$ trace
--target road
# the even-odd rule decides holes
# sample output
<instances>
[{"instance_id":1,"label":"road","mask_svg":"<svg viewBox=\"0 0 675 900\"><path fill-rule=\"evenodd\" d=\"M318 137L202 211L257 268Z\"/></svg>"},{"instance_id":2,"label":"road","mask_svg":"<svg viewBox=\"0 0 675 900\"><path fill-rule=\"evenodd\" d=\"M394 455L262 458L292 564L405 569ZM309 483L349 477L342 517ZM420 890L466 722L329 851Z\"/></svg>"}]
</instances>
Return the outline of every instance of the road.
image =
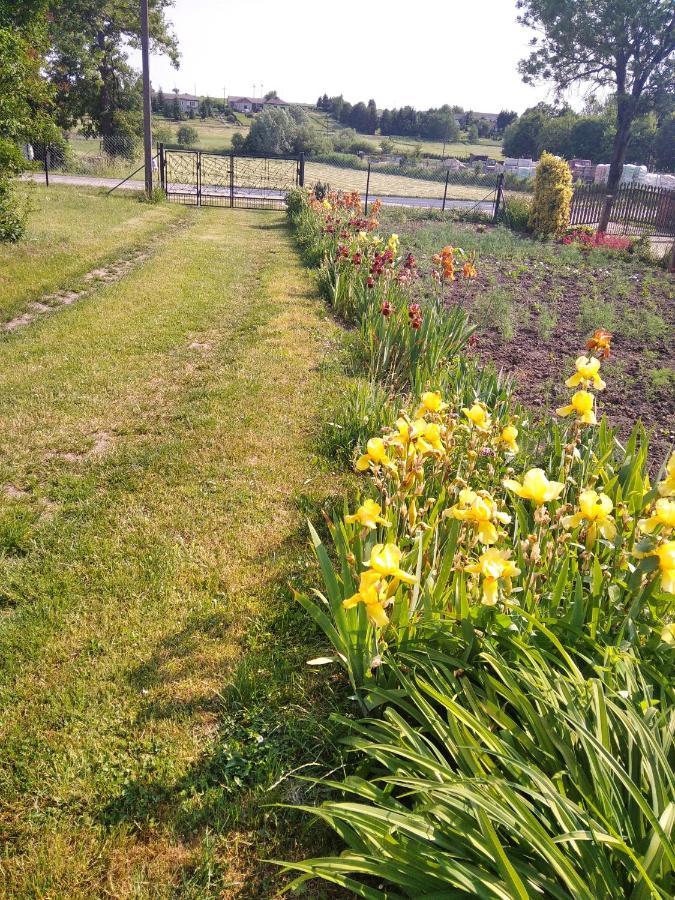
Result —
<instances>
[{"instance_id":1,"label":"road","mask_svg":"<svg viewBox=\"0 0 675 900\"><path fill-rule=\"evenodd\" d=\"M143 180L130 180L120 185L118 179L50 173L50 183L99 187L111 189L118 185L120 190L142 191L145 187ZM383 205L440 209L444 206L441 198L435 198L379 195L369 195L369 203L379 198ZM234 200L268 200L283 203L285 191L261 188L234 187ZM230 199L230 188L219 185L202 184L202 197L203 205L227 205ZM491 215L494 210L494 202L489 200L479 201L447 198L445 205L446 209L472 209ZM183 202L196 202L196 188L194 184L171 183L172 192L181 196ZM35 173L22 176L25 179L44 184L44 175Z\"/></svg>"}]
</instances>

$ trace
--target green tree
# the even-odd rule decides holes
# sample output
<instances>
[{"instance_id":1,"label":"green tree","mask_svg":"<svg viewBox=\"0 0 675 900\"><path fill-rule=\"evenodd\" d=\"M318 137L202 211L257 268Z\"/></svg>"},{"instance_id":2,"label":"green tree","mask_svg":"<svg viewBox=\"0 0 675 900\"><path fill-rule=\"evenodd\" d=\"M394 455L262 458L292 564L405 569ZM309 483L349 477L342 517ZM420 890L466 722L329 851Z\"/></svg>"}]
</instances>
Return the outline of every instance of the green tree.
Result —
<instances>
[{"instance_id":1,"label":"green tree","mask_svg":"<svg viewBox=\"0 0 675 900\"><path fill-rule=\"evenodd\" d=\"M171 105L171 118L175 121L180 121L183 117L177 93L175 93Z\"/></svg>"},{"instance_id":2,"label":"green tree","mask_svg":"<svg viewBox=\"0 0 675 900\"><path fill-rule=\"evenodd\" d=\"M63 127L70 127L79 120L87 121L91 132L105 136L121 132L140 131L142 119L141 87L138 75L128 63L127 48L140 45L140 3L127 0L49 0L49 38L48 75L55 89L59 121ZM151 47L154 54L167 54L174 64L178 63L177 43L166 17L166 9L172 5L172 0L149 0Z\"/></svg>"},{"instance_id":3,"label":"green tree","mask_svg":"<svg viewBox=\"0 0 675 900\"><path fill-rule=\"evenodd\" d=\"M177 141L180 146L192 147L197 145L199 140L199 134L196 128L188 125L183 125L178 129L177 136Z\"/></svg>"},{"instance_id":4,"label":"green tree","mask_svg":"<svg viewBox=\"0 0 675 900\"><path fill-rule=\"evenodd\" d=\"M60 136L51 118L51 93L42 75L46 47L46 13L45 4L31 0L21 3L8 3L0 1L0 240L18 241L25 232L25 211L17 201L11 178L23 168L25 162L19 148L22 143L44 143L57 140Z\"/></svg>"},{"instance_id":5,"label":"green tree","mask_svg":"<svg viewBox=\"0 0 675 900\"><path fill-rule=\"evenodd\" d=\"M600 218L599 230L606 231L614 195L619 185L633 122L646 102L656 93L660 83L672 81L675 44L675 5L670 0L582 0L516 0L521 13L518 20L541 36L533 38L533 50L518 66L525 81L530 83L536 80L551 81L559 94L578 82L613 89L618 107L608 181L608 198Z\"/></svg>"},{"instance_id":6,"label":"green tree","mask_svg":"<svg viewBox=\"0 0 675 900\"><path fill-rule=\"evenodd\" d=\"M278 99L278 94L276 90L269 90L264 96L264 100Z\"/></svg>"},{"instance_id":7,"label":"green tree","mask_svg":"<svg viewBox=\"0 0 675 900\"><path fill-rule=\"evenodd\" d=\"M478 141L480 136L478 126L476 123L472 123L468 128L467 137L469 142L474 143Z\"/></svg>"},{"instance_id":8,"label":"green tree","mask_svg":"<svg viewBox=\"0 0 675 900\"><path fill-rule=\"evenodd\" d=\"M505 129L503 140L503 152L507 157L520 158L535 158L539 155L540 139L545 124L554 113L553 108L545 104L541 103L528 109Z\"/></svg>"},{"instance_id":9,"label":"green tree","mask_svg":"<svg viewBox=\"0 0 675 900\"><path fill-rule=\"evenodd\" d=\"M675 113L673 113L662 123L656 135L654 142L654 161L656 168L661 171L670 173L675 172Z\"/></svg>"},{"instance_id":10,"label":"green tree","mask_svg":"<svg viewBox=\"0 0 675 900\"><path fill-rule=\"evenodd\" d=\"M518 118L518 114L514 111L505 110L501 110L497 117L496 129L499 133L503 133L506 128L507 127Z\"/></svg>"}]
</instances>

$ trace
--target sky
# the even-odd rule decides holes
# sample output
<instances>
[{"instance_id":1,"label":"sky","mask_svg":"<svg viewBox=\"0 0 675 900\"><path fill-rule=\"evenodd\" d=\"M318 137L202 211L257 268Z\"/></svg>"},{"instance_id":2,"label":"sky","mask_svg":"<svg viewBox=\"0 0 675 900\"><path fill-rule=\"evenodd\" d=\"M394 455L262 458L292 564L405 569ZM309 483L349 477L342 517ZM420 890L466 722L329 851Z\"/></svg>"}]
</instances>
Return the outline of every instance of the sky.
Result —
<instances>
[{"instance_id":1,"label":"sky","mask_svg":"<svg viewBox=\"0 0 675 900\"><path fill-rule=\"evenodd\" d=\"M165 57L151 56L152 87L213 96L262 94L272 89L289 102L315 102L319 94L341 94L351 102L374 98L379 108L407 105L422 109L449 103L484 113L510 109L520 112L541 100L552 99L548 86L525 86L517 72L517 61L526 54L531 33L516 22L515 0L392 0L377 3L347 0L177 0L168 14L177 35L182 56L178 72ZM131 53L131 63L140 67L140 53Z\"/></svg>"}]
</instances>

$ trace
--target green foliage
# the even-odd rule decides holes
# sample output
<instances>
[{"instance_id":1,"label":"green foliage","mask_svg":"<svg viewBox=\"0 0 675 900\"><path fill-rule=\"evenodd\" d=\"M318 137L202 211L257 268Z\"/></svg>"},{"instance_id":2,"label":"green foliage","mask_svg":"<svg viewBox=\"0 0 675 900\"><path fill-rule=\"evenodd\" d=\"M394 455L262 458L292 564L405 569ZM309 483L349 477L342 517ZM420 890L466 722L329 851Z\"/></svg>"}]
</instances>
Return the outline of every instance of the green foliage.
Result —
<instances>
[{"instance_id":1,"label":"green foliage","mask_svg":"<svg viewBox=\"0 0 675 900\"><path fill-rule=\"evenodd\" d=\"M373 691L385 711L381 719L342 720L348 747L364 759L357 773L339 781L322 781L345 796L307 810L329 824L349 846L338 858L317 858L286 867L303 873L285 889L290 890L317 876L374 900L383 893L369 886L374 875L389 897L477 896L485 898L574 897L582 900L672 897L673 835L675 828L672 722L668 709L673 697L664 677L655 691L633 660L584 675L585 660L565 653L553 638L539 649L525 649L516 633L507 633L471 648L447 635L430 635L424 645L383 663L392 669L392 688Z\"/></svg>"},{"instance_id":2,"label":"green foliage","mask_svg":"<svg viewBox=\"0 0 675 900\"><path fill-rule=\"evenodd\" d=\"M140 5L119 0L83 0L75 4L67 0L52 0L49 27L50 52L46 71L55 91L59 126L70 128L79 121L85 122L92 135L142 134L142 105L141 84L138 72L131 67L128 60L128 46L138 46L140 35ZM178 64L177 42L165 12L172 4L171 0L149 0L152 49L154 53L167 55L173 64Z\"/></svg>"},{"instance_id":3,"label":"green foliage","mask_svg":"<svg viewBox=\"0 0 675 900\"><path fill-rule=\"evenodd\" d=\"M506 200L505 204L500 210L500 221L508 227L516 231L526 232L529 228L529 220L531 204L529 198L521 197L510 195Z\"/></svg>"},{"instance_id":4,"label":"green foliage","mask_svg":"<svg viewBox=\"0 0 675 900\"><path fill-rule=\"evenodd\" d=\"M193 126L183 125L178 128L177 135L177 141L179 145L189 147L197 145L199 138L199 133Z\"/></svg>"},{"instance_id":5,"label":"green foliage","mask_svg":"<svg viewBox=\"0 0 675 900\"><path fill-rule=\"evenodd\" d=\"M540 159L535 178L535 189L528 220L529 228L537 234L547 236L560 234L569 226L572 191L572 182L570 170L565 161L545 152Z\"/></svg>"},{"instance_id":6,"label":"green foliage","mask_svg":"<svg viewBox=\"0 0 675 900\"><path fill-rule=\"evenodd\" d=\"M9 180L0 178L0 242L16 243L24 237L26 230L27 218L29 209L27 202L21 203L17 200L15 187Z\"/></svg>"}]
</instances>

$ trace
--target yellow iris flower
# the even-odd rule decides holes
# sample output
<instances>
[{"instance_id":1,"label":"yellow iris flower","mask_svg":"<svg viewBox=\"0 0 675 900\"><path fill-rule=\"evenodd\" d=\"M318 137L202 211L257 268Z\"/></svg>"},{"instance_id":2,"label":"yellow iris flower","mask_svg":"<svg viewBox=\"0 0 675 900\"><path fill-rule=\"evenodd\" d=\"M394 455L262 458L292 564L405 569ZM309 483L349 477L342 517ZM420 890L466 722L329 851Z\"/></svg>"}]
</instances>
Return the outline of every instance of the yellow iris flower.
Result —
<instances>
[{"instance_id":1,"label":"yellow iris flower","mask_svg":"<svg viewBox=\"0 0 675 900\"><path fill-rule=\"evenodd\" d=\"M368 616L374 624L380 627L386 627L388 620L384 607L390 600L388 587L381 575L374 571L367 571L361 574L358 592L343 601L343 608L348 609L355 607L359 602L365 605Z\"/></svg>"},{"instance_id":2,"label":"yellow iris flower","mask_svg":"<svg viewBox=\"0 0 675 900\"><path fill-rule=\"evenodd\" d=\"M495 522L507 524L512 520L507 513L499 511L495 500L485 491L478 492L468 489L464 489L460 491L458 504L447 510L448 515L458 520L471 522L477 526L478 539L484 544L488 545L497 542L498 534Z\"/></svg>"},{"instance_id":3,"label":"yellow iris flower","mask_svg":"<svg viewBox=\"0 0 675 900\"><path fill-rule=\"evenodd\" d=\"M638 528L642 531L649 534L653 532L657 527L661 526L665 530L672 530L675 526L675 501L662 497L656 501L652 515L648 518L643 518L638 521Z\"/></svg>"},{"instance_id":4,"label":"yellow iris flower","mask_svg":"<svg viewBox=\"0 0 675 900\"><path fill-rule=\"evenodd\" d=\"M594 544L598 533L611 542L616 536L617 530L612 514L613 504L610 498L604 493L599 493L594 490L588 490L580 493L579 498L579 510L570 516L563 517L562 522L564 528L576 528L584 523L588 523L587 540L587 546Z\"/></svg>"},{"instance_id":5,"label":"yellow iris flower","mask_svg":"<svg viewBox=\"0 0 675 900\"><path fill-rule=\"evenodd\" d=\"M371 552L370 560L365 563L368 567L381 576L388 577L392 577L408 584L414 584L416 581L416 577L400 569L400 562L403 554L400 548L394 543L374 545Z\"/></svg>"},{"instance_id":6,"label":"yellow iris flower","mask_svg":"<svg viewBox=\"0 0 675 900\"><path fill-rule=\"evenodd\" d=\"M516 480L510 479L504 479L503 485L523 499L530 500L539 506L558 498L564 487L564 483L556 481L550 481L542 469L538 468L532 468L525 474L522 484Z\"/></svg>"},{"instance_id":7,"label":"yellow iris flower","mask_svg":"<svg viewBox=\"0 0 675 900\"><path fill-rule=\"evenodd\" d=\"M392 443L404 451L409 450L426 455L434 452L443 453L445 449L442 443L440 425L433 423L427 423L423 418L417 418L411 423L403 418L399 418L396 423L398 431L391 439Z\"/></svg>"},{"instance_id":8,"label":"yellow iris flower","mask_svg":"<svg viewBox=\"0 0 675 900\"><path fill-rule=\"evenodd\" d=\"M661 586L663 590L668 593L675 594L675 540L670 540L658 546L652 555L658 557L660 574Z\"/></svg>"},{"instance_id":9,"label":"yellow iris flower","mask_svg":"<svg viewBox=\"0 0 675 900\"><path fill-rule=\"evenodd\" d=\"M508 453L516 454L519 449L516 439L518 435L518 429L512 425L507 425L502 430L497 443L502 447L506 449Z\"/></svg>"},{"instance_id":10,"label":"yellow iris flower","mask_svg":"<svg viewBox=\"0 0 675 900\"><path fill-rule=\"evenodd\" d=\"M483 588L482 603L489 606L494 606L498 601L500 582L503 582L505 589L510 592L511 578L520 575L520 570L510 559L510 550L500 550L491 547L481 554L477 562L465 566L465 572L481 575L483 580L482 584Z\"/></svg>"},{"instance_id":11,"label":"yellow iris flower","mask_svg":"<svg viewBox=\"0 0 675 900\"><path fill-rule=\"evenodd\" d=\"M488 431L491 425L491 418L484 403L476 401L471 408L463 408L462 411L472 424L476 428L480 431Z\"/></svg>"},{"instance_id":12,"label":"yellow iris flower","mask_svg":"<svg viewBox=\"0 0 675 900\"><path fill-rule=\"evenodd\" d=\"M439 414L448 408L448 404L443 401L440 391L429 391L422 394L420 405L415 415L416 418L420 418L429 413L434 413Z\"/></svg>"},{"instance_id":13,"label":"yellow iris flower","mask_svg":"<svg viewBox=\"0 0 675 900\"><path fill-rule=\"evenodd\" d=\"M659 493L662 497L668 497L675 496L675 452L673 452L668 461L666 468L666 477L658 484L657 489Z\"/></svg>"},{"instance_id":14,"label":"yellow iris flower","mask_svg":"<svg viewBox=\"0 0 675 900\"><path fill-rule=\"evenodd\" d=\"M399 238L398 234L392 234L389 238L387 242L387 247L393 254L395 256L398 250L399 244Z\"/></svg>"},{"instance_id":15,"label":"yellow iris flower","mask_svg":"<svg viewBox=\"0 0 675 900\"><path fill-rule=\"evenodd\" d=\"M584 424L593 425L597 425L597 420L594 410L594 396L589 392L585 390L579 390L573 394L570 404L556 409L557 416L564 417L576 412L578 420Z\"/></svg>"},{"instance_id":16,"label":"yellow iris flower","mask_svg":"<svg viewBox=\"0 0 675 900\"><path fill-rule=\"evenodd\" d=\"M362 505L357 510L355 514L345 516L345 520L348 524L357 523L367 529L372 530L376 528L378 524L388 527L391 524L380 515L381 511L381 506L371 499L366 499Z\"/></svg>"},{"instance_id":17,"label":"yellow iris flower","mask_svg":"<svg viewBox=\"0 0 675 900\"><path fill-rule=\"evenodd\" d=\"M366 447L366 453L359 457L356 463L356 467L357 471L366 471L371 464L389 466L390 462L383 439L375 437L368 440Z\"/></svg>"},{"instance_id":18,"label":"yellow iris flower","mask_svg":"<svg viewBox=\"0 0 675 900\"><path fill-rule=\"evenodd\" d=\"M579 356L575 361L576 373L565 382L566 386L572 388L580 385L584 387L592 386L597 390L603 390L606 386L605 382L599 376L600 365L600 360L594 357Z\"/></svg>"}]
</instances>

